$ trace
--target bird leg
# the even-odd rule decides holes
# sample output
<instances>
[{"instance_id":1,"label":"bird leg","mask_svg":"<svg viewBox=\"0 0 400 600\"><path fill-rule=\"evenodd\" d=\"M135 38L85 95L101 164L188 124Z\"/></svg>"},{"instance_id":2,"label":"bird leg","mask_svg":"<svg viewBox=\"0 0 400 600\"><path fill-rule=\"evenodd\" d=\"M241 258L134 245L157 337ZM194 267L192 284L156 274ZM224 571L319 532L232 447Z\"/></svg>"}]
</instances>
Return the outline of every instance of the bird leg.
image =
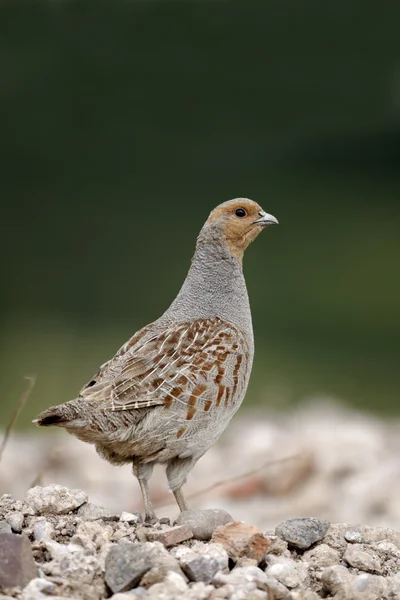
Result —
<instances>
[{"instance_id":1,"label":"bird leg","mask_svg":"<svg viewBox=\"0 0 400 600\"><path fill-rule=\"evenodd\" d=\"M176 457L169 461L166 471L167 476L170 489L173 492L178 505L181 512L185 511L188 507L181 488L186 481L187 476L189 472L193 467L196 461L191 456L183 458Z\"/></svg>"},{"instance_id":2,"label":"bird leg","mask_svg":"<svg viewBox=\"0 0 400 600\"><path fill-rule=\"evenodd\" d=\"M173 492L176 500L181 512L183 512L187 510L188 509L185 497L184 496L182 489L181 488Z\"/></svg>"},{"instance_id":3,"label":"bird leg","mask_svg":"<svg viewBox=\"0 0 400 600\"><path fill-rule=\"evenodd\" d=\"M133 462L133 471L138 480L140 487L142 495L144 505L145 513L145 522L149 523L153 523L158 521L151 502L149 491L148 479L150 478L153 469L153 465L149 464L142 464Z\"/></svg>"}]
</instances>

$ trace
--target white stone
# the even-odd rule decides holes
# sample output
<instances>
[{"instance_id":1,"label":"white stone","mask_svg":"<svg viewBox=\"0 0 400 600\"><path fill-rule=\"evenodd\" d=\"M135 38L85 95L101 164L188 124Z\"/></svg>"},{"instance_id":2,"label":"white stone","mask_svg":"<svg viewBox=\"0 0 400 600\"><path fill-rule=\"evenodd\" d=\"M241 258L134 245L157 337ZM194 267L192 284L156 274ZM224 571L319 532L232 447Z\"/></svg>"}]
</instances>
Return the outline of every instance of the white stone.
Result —
<instances>
[{"instance_id":1,"label":"white stone","mask_svg":"<svg viewBox=\"0 0 400 600\"><path fill-rule=\"evenodd\" d=\"M288 588L292 589L303 585L307 582L308 576L306 565L303 563L296 562L292 559L281 556L277 557L268 554L266 560L268 565L266 571L267 576L274 578Z\"/></svg>"},{"instance_id":2,"label":"white stone","mask_svg":"<svg viewBox=\"0 0 400 600\"><path fill-rule=\"evenodd\" d=\"M81 490L71 490L63 486L55 484L52 484L46 487L37 486L28 490L25 500L27 507L34 510L34 514L52 513L50 514L66 514L78 508L83 504L88 501L88 497L86 493Z\"/></svg>"}]
</instances>

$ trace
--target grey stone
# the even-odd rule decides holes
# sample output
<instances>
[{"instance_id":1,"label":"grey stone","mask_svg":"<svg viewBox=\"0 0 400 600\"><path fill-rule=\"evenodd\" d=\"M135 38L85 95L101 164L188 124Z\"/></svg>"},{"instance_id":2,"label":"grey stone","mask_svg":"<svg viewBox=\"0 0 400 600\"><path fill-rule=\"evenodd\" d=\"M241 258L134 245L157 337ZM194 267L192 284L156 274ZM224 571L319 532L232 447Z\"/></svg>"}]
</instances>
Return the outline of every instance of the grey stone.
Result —
<instances>
[{"instance_id":1,"label":"grey stone","mask_svg":"<svg viewBox=\"0 0 400 600\"><path fill-rule=\"evenodd\" d=\"M210 582L219 569L219 565L218 561L213 558L204 556L200 556L187 561L182 563L182 568L184 572L190 580L195 582L202 581L206 583Z\"/></svg>"},{"instance_id":2,"label":"grey stone","mask_svg":"<svg viewBox=\"0 0 400 600\"><path fill-rule=\"evenodd\" d=\"M4 519L2 520L0 520L0 533L12 533L12 528L10 524Z\"/></svg>"},{"instance_id":3,"label":"grey stone","mask_svg":"<svg viewBox=\"0 0 400 600\"><path fill-rule=\"evenodd\" d=\"M77 513L79 517L86 521L93 521L101 519L105 521L118 521L120 517L118 514L114 513L108 509L104 507L91 503L85 503L80 506Z\"/></svg>"},{"instance_id":4,"label":"grey stone","mask_svg":"<svg viewBox=\"0 0 400 600\"><path fill-rule=\"evenodd\" d=\"M146 548L146 544L139 543L137 544L119 544L111 549L106 558L105 563L105 580L108 586L113 593L124 592L136 586L144 575L148 571L156 564L154 557L151 552Z\"/></svg>"},{"instance_id":5,"label":"grey stone","mask_svg":"<svg viewBox=\"0 0 400 600\"><path fill-rule=\"evenodd\" d=\"M6 514L5 519L9 525L10 525L13 532L16 533L21 533L24 521L24 516L22 512L13 512L13 513Z\"/></svg>"},{"instance_id":6,"label":"grey stone","mask_svg":"<svg viewBox=\"0 0 400 600\"><path fill-rule=\"evenodd\" d=\"M24 587L33 579L37 576L37 569L34 561L30 542L27 536L4 532L0 534L0 588Z\"/></svg>"},{"instance_id":7,"label":"grey stone","mask_svg":"<svg viewBox=\"0 0 400 600\"><path fill-rule=\"evenodd\" d=\"M378 556L375 552L361 544L349 544L346 549L343 558L347 563L353 567L363 571L380 574L382 571L382 566Z\"/></svg>"},{"instance_id":8,"label":"grey stone","mask_svg":"<svg viewBox=\"0 0 400 600\"><path fill-rule=\"evenodd\" d=\"M307 549L316 542L321 540L324 537L330 526L330 522L314 518L304 517L306 518L295 518L287 520L279 524L275 530L275 534L288 542L289 545L299 549Z\"/></svg>"},{"instance_id":9,"label":"grey stone","mask_svg":"<svg viewBox=\"0 0 400 600\"><path fill-rule=\"evenodd\" d=\"M217 527L233 521L232 517L225 511L221 509L190 509L181 513L177 519L176 524L188 524L192 530L194 538L200 540L210 540L213 533Z\"/></svg>"},{"instance_id":10,"label":"grey stone","mask_svg":"<svg viewBox=\"0 0 400 600\"><path fill-rule=\"evenodd\" d=\"M362 541L362 536L360 532L355 528L352 528L345 531L344 536L345 540L350 543L361 543Z\"/></svg>"},{"instance_id":11,"label":"grey stone","mask_svg":"<svg viewBox=\"0 0 400 600\"><path fill-rule=\"evenodd\" d=\"M70 490L63 486L56 484L52 484L46 487L37 486L28 490L25 501L28 506L33 509L34 513L39 515L47 513L54 514L66 514L78 508L82 505L87 502L88 498L87 494L81 490Z\"/></svg>"},{"instance_id":12,"label":"grey stone","mask_svg":"<svg viewBox=\"0 0 400 600\"><path fill-rule=\"evenodd\" d=\"M34 540L39 541L45 539L49 539L53 538L55 533L53 525L49 522L43 517L39 517L34 525L33 530Z\"/></svg>"}]
</instances>

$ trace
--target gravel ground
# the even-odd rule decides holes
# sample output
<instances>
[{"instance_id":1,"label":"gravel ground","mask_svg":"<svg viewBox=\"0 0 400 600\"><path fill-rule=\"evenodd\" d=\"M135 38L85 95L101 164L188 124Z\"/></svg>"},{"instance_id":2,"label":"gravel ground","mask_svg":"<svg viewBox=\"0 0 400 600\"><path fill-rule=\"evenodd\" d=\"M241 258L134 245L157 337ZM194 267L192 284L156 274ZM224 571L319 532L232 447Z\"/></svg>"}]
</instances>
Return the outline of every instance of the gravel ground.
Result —
<instances>
[{"instance_id":1,"label":"gravel ground","mask_svg":"<svg viewBox=\"0 0 400 600\"><path fill-rule=\"evenodd\" d=\"M319 598L381 600L400 598L400 497L399 423L357 413L320 399L286 415L238 414L221 440L197 465L185 489L194 496L190 501L191 510L179 517L177 507L172 503L161 468L150 481L160 523L150 527L141 522L140 494L129 467L115 468L98 458L93 449L62 432L43 431L36 434L12 434L0 465L0 564L0 589L6 595L24 600L67 597L94 600L111 597L115 600L128 600L134 598L212 600L222 598L234 600L315 600Z\"/></svg>"},{"instance_id":2,"label":"gravel ground","mask_svg":"<svg viewBox=\"0 0 400 600\"><path fill-rule=\"evenodd\" d=\"M118 514L89 502L85 492L53 484L46 487L34 486L22 502L5 493L0 500L0 588L3 600L14 598L25 600L72 598L87 600L97 600L110 597L114 600L152 599L157 600L317 600L321 598L340 600L395 600L400 598L400 533L390 529L359 525L335 524L316 518L293 518L278 524L274 531L263 532L255 526L236 521L222 509L192 509L181 514L177 523L171 526L168 519L150 526L143 523L139 512Z\"/></svg>"}]
</instances>

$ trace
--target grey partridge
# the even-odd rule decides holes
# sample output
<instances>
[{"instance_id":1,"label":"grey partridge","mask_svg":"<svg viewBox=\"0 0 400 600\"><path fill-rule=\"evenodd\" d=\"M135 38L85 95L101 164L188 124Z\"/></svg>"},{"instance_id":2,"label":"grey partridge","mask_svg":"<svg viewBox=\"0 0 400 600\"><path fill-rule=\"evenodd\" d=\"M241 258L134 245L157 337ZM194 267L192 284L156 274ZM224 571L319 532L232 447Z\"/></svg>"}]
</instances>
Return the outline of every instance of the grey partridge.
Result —
<instances>
[{"instance_id":1,"label":"grey partridge","mask_svg":"<svg viewBox=\"0 0 400 600\"><path fill-rule=\"evenodd\" d=\"M140 485L144 503L146 521L156 519L149 495L148 481L155 463L165 464L168 483L182 512L187 508L182 489L188 474L198 460L219 437L241 404L247 389L254 355L253 329L248 295L242 268L243 252L267 225L279 223L276 218L264 212L257 203L245 198L238 198L219 205L212 211L200 232L189 271L181 289L169 308L159 319L140 330L106 363L82 389L77 398L43 411L34 422L39 426L60 426L83 441L94 444L98 453L113 464L131 463Z\"/></svg>"}]
</instances>

